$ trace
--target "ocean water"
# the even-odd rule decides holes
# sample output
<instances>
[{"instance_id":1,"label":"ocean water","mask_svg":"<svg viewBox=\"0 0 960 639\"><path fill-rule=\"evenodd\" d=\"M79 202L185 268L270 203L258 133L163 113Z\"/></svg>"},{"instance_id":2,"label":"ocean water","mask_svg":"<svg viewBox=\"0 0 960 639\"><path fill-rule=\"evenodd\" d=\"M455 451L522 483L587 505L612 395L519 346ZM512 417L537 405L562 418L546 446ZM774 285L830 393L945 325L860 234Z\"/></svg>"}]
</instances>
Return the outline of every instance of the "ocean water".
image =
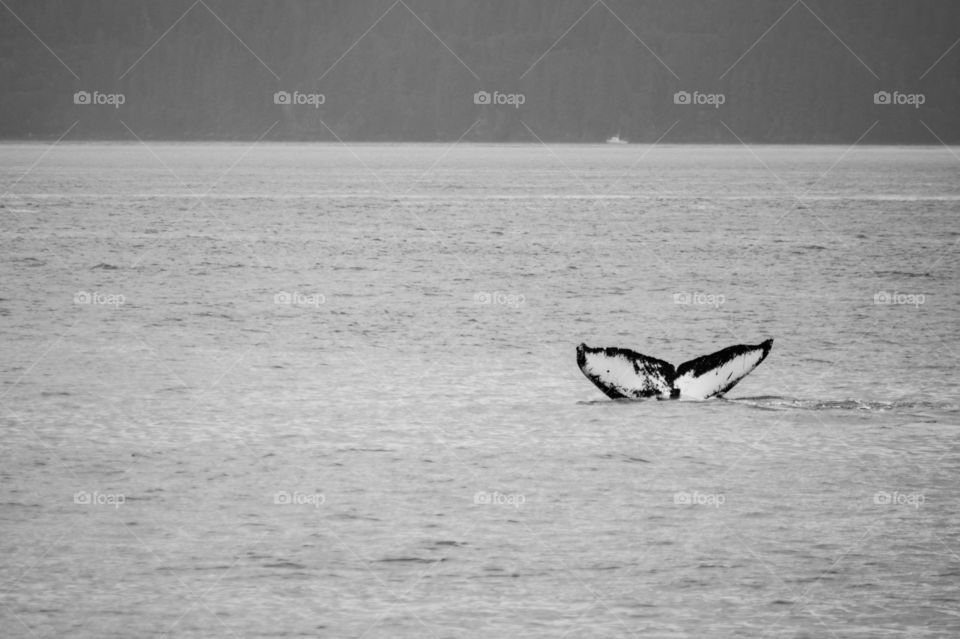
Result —
<instances>
[{"instance_id":1,"label":"ocean water","mask_svg":"<svg viewBox=\"0 0 960 639\"><path fill-rule=\"evenodd\" d=\"M0 330L0 625L4 637L948 637L960 634L960 388L957 375L960 350L960 160L945 148L204 144L62 144L0 144ZM723 400L610 402L576 369L575 345L620 345L673 362L773 337L772 355Z\"/></svg>"}]
</instances>

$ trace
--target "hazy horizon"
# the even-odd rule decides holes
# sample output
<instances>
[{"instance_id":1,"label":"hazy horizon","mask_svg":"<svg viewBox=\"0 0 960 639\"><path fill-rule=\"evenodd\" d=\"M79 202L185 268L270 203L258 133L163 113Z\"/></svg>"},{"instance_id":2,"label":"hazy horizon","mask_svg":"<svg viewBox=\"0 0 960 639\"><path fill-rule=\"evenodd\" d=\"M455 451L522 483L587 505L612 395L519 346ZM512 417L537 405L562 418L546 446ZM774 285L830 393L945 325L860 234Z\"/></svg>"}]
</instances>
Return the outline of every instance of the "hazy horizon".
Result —
<instances>
[{"instance_id":1,"label":"hazy horizon","mask_svg":"<svg viewBox=\"0 0 960 639\"><path fill-rule=\"evenodd\" d=\"M941 0L912 6L890 1L830 3L807 0L665 3L612 0L513 3L451 1L288 2L280 4L187 0L166 3L98 1L81 3L11 1L0 7L0 84L0 140L85 140L432 142L601 142L617 134L628 142L755 144L958 144L960 123L954 112L960 92L960 5Z\"/></svg>"}]
</instances>

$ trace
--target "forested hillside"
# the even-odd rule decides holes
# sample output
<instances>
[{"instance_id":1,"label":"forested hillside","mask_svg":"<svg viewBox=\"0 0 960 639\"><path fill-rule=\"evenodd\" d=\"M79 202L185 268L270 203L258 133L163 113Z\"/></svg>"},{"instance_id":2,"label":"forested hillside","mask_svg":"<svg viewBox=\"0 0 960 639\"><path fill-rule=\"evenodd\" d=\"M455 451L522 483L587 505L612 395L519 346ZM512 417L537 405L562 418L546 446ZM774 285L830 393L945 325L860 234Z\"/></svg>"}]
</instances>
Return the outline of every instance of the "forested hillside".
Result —
<instances>
[{"instance_id":1,"label":"forested hillside","mask_svg":"<svg viewBox=\"0 0 960 639\"><path fill-rule=\"evenodd\" d=\"M665 134L668 142L853 143L873 125L863 142L960 143L960 46L950 49L960 36L960 3L950 0L814 0L642 1L610 0L338 0L89 0L8 0L0 11L0 138L57 139L75 122L69 139L271 139L378 141L511 141L598 142L617 132L631 141L653 142ZM103 104L75 104L74 94L85 91ZM685 91L704 104L676 104L675 93ZM875 104L879 90L905 103Z\"/></svg>"}]
</instances>

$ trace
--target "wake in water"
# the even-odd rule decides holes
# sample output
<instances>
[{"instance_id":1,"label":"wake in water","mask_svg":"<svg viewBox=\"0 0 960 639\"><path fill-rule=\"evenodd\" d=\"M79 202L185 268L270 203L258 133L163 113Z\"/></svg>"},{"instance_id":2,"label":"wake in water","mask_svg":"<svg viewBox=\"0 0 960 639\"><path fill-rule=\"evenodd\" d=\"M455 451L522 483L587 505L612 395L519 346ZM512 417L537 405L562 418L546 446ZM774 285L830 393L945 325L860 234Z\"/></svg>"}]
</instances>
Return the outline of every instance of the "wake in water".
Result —
<instances>
[{"instance_id":1,"label":"wake in water","mask_svg":"<svg viewBox=\"0 0 960 639\"><path fill-rule=\"evenodd\" d=\"M953 403L943 402L902 400L890 401L864 400L854 398L839 400L826 400L804 399L772 395L735 398L718 398L708 401L681 401L672 403L699 405L727 404L748 406L766 410L787 410L791 409L817 411L859 411L878 412L920 410L951 412L960 412L960 405ZM577 402L578 405L628 405L640 403L652 403L644 400L622 398L613 400L586 400Z\"/></svg>"},{"instance_id":2,"label":"wake in water","mask_svg":"<svg viewBox=\"0 0 960 639\"><path fill-rule=\"evenodd\" d=\"M852 398L841 400L821 400L803 399L780 396L756 396L723 400L731 403L742 404L760 408L773 409L829 410L852 410L877 412L903 410L922 410L955 411L960 410L960 405L948 403L925 401L898 400L894 401L871 401Z\"/></svg>"}]
</instances>

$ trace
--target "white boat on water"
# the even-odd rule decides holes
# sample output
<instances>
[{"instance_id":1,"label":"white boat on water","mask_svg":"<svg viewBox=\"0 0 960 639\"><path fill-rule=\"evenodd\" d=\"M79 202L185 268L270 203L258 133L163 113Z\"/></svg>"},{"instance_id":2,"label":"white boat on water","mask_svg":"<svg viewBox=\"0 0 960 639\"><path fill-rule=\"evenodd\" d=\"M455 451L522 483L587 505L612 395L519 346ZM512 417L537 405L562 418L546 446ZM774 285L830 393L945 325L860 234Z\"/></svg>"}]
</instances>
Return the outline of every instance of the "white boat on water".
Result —
<instances>
[{"instance_id":1,"label":"white boat on water","mask_svg":"<svg viewBox=\"0 0 960 639\"><path fill-rule=\"evenodd\" d=\"M605 143L612 144L627 144L628 141L620 137L620 130L615 135L607 139Z\"/></svg>"}]
</instances>

